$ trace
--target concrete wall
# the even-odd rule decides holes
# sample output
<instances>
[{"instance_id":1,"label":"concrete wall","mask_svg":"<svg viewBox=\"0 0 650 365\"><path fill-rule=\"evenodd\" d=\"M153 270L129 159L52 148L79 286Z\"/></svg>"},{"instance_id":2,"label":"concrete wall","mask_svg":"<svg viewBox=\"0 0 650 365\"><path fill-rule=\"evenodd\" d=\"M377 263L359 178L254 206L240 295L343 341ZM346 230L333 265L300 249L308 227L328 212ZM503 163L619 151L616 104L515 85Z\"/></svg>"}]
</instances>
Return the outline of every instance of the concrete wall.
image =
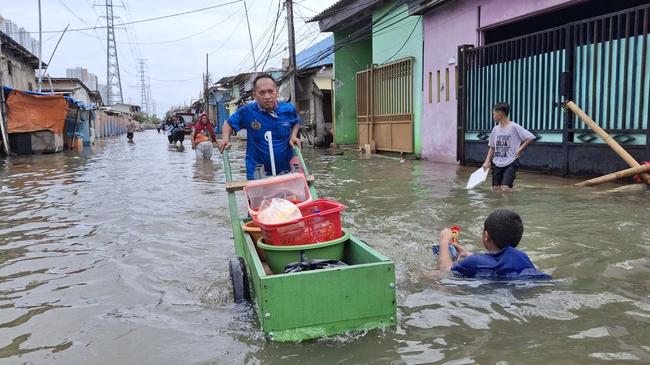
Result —
<instances>
[{"instance_id":1,"label":"concrete wall","mask_svg":"<svg viewBox=\"0 0 650 365\"><path fill-rule=\"evenodd\" d=\"M541 11L573 2L577 0L527 0L523 1L507 0L456 0L431 11L424 16L424 76L425 84L423 96L422 147L422 156L429 160L452 163L456 162L457 111L455 70L458 46L464 44L477 45L478 7L481 7L480 26L483 28L525 17ZM437 87L436 76L439 69L443 86L450 89L450 100L445 102L445 91L441 92L441 101L437 103ZM444 85L446 67L450 69L450 85ZM432 74L432 88L428 84L429 72ZM429 89L431 89L431 104L429 100Z\"/></svg>"},{"instance_id":2,"label":"concrete wall","mask_svg":"<svg viewBox=\"0 0 650 365\"><path fill-rule=\"evenodd\" d=\"M335 107L334 114L334 142L338 144L357 144L357 138L356 87L356 72L366 69L372 62L372 38L358 41L340 49L335 52L334 77L334 103ZM335 44L343 42L346 36L355 31L356 27L351 28L338 32L334 32L334 40Z\"/></svg>"},{"instance_id":3,"label":"concrete wall","mask_svg":"<svg viewBox=\"0 0 650 365\"><path fill-rule=\"evenodd\" d=\"M35 89L36 82L35 81L35 72L33 68L8 53L3 51L0 66L2 69L3 85L22 90L31 90ZM11 62L12 74L9 76L9 70L8 63Z\"/></svg>"},{"instance_id":4,"label":"concrete wall","mask_svg":"<svg viewBox=\"0 0 650 365\"><path fill-rule=\"evenodd\" d=\"M385 14L394 8L394 3L389 3L373 13L373 30L372 59L373 63L379 65L410 57L414 57L413 70L413 110L414 132L414 153L417 155L421 154L421 136L422 104L422 90L423 28L421 16L411 16L405 19L408 14L408 5L403 5L394 10L389 14Z\"/></svg>"}]
</instances>

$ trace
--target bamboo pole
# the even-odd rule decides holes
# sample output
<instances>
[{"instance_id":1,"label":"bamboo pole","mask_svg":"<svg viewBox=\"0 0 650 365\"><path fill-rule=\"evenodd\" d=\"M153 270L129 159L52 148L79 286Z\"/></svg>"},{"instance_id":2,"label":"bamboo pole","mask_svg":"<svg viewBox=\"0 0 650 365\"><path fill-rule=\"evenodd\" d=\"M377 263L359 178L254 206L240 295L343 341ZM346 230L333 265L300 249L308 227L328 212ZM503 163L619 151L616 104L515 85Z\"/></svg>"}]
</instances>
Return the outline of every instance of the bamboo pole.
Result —
<instances>
[{"instance_id":1,"label":"bamboo pole","mask_svg":"<svg viewBox=\"0 0 650 365\"><path fill-rule=\"evenodd\" d=\"M592 179L575 184L575 186L584 187L600 185L609 182L631 176L636 175L643 173L650 172L650 164L647 163L637 167L633 167L605 175Z\"/></svg>"},{"instance_id":2,"label":"bamboo pole","mask_svg":"<svg viewBox=\"0 0 650 365\"><path fill-rule=\"evenodd\" d=\"M565 107L572 111L574 113L591 129L613 149L616 154L620 157L631 167L637 167L641 166L627 151L592 119L572 101L565 102ZM648 184L650 184L650 174L646 172L640 174L642 180Z\"/></svg>"}]
</instances>

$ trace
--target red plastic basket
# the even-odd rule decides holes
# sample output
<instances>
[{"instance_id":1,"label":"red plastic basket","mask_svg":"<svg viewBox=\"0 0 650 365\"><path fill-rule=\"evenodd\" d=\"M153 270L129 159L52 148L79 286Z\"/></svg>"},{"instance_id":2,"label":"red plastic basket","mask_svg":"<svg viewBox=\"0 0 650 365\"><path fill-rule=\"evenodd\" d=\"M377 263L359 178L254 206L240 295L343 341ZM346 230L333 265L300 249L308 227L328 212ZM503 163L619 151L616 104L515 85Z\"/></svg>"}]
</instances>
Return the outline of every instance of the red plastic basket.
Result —
<instances>
[{"instance_id":1,"label":"red plastic basket","mask_svg":"<svg viewBox=\"0 0 650 365\"><path fill-rule=\"evenodd\" d=\"M330 241L341 237L343 233L341 229L341 212L346 208L344 205L332 200L324 199L319 199L314 201L301 204L299 208L303 216L302 218L283 223L275 224L265 224L259 221L256 217L252 217L261 229L265 243L273 245L300 245Z\"/></svg>"}]
</instances>

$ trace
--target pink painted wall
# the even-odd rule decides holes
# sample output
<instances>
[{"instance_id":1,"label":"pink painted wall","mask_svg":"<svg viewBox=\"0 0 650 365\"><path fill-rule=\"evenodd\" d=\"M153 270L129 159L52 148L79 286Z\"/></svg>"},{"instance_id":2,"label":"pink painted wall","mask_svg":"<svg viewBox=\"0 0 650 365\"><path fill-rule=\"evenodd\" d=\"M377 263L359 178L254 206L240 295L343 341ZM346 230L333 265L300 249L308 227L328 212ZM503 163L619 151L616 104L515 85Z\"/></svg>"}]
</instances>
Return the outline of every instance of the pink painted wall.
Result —
<instances>
[{"instance_id":1,"label":"pink painted wall","mask_svg":"<svg viewBox=\"0 0 650 365\"><path fill-rule=\"evenodd\" d=\"M424 80L422 134L422 156L430 161L456 163L457 109L455 90L456 85L454 69L456 65L457 51L459 45L468 44L477 45L477 7L481 6L481 28L501 23L517 20L551 8L564 6L570 3L580 2L580 0L455 0L426 14L424 18ZM437 90L436 73L439 69L441 73L441 82L445 88L450 87L450 100L445 102L445 91L441 90L441 101L437 102ZM445 77L445 68L450 68L450 85L444 85ZM432 73L432 88L431 103L429 103L429 73ZM492 118L488 114L485 118Z\"/></svg>"}]
</instances>

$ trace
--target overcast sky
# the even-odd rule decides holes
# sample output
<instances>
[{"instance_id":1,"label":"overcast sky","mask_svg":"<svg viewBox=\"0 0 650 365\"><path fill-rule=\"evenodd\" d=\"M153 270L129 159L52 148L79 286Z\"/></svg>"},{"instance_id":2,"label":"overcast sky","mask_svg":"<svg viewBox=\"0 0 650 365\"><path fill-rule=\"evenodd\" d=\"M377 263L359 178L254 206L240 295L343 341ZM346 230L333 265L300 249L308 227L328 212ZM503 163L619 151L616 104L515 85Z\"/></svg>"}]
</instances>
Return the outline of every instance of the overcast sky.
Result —
<instances>
[{"instance_id":1,"label":"overcast sky","mask_svg":"<svg viewBox=\"0 0 650 365\"><path fill-rule=\"evenodd\" d=\"M125 102L141 104L137 59L145 59L150 80L152 97L156 104L156 112L160 116L172 106L187 104L199 97L202 86L202 75L205 71L205 54L209 53L209 70L213 82L224 76L250 71L253 67L243 1L200 12L120 27L116 31L121 78ZM66 68L82 66L98 76L102 85L106 79L106 28L69 32L65 34L49 68L50 76L64 76ZM42 0L42 26L44 31L61 30L69 24L71 29L105 26L104 9L104 0ZM115 15L120 17L115 23L127 22L179 13L227 3L233 0L113 0ZM263 49L272 32L279 0L246 0L254 43L261 43L256 48L256 56L260 60L269 48ZM337 0L295 0L294 11L297 48L298 52L328 35L319 33L317 23L306 24L305 20L333 4ZM28 30L38 40L38 0L0 0L0 14ZM287 30L284 26L287 12L283 12L277 27L278 32L282 29L266 68L280 67L282 57L287 57ZM43 57L46 62L52 54L60 33L43 33Z\"/></svg>"}]
</instances>

